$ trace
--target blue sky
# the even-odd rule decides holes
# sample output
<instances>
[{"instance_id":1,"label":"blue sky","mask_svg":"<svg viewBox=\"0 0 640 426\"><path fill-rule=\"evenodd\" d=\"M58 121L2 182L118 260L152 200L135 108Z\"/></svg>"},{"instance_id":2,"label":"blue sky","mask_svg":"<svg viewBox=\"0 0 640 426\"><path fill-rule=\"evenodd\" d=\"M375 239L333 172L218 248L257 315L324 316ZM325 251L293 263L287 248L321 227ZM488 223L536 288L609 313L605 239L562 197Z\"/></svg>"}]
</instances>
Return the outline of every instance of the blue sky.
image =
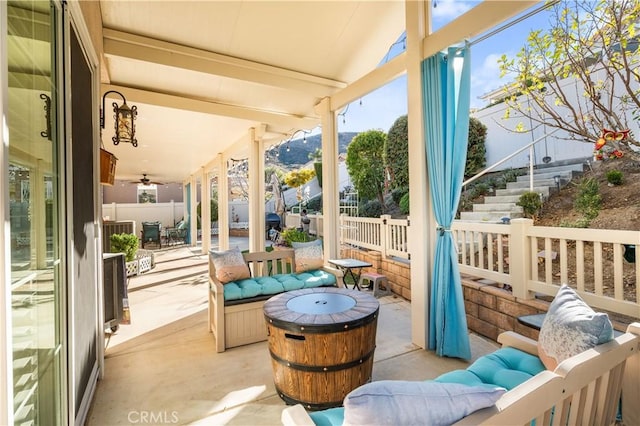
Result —
<instances>
[{"instance_id":1,"label":"blue sky","mask_svg":"<svg viewBox=\"0 0 640 426\"><path fill-rule=\"evenodd\" d=\"M471 108L484 107L484 103L479 97L507 83L507 78L501 79L497 61L503 53L512 58L526 42L526 38L532 29L548 28L548 12L543 11L481 42L472 45L471 54L471 88ZM352 131L359 132L371 129L380 129L387 132L397 118L406 113L406 77L403 76L362 98L362 106L358 101L350 104L344 115L339 117L338 127L339 131ZM438 0L437 6L433 11L433 30L435 31L476 5L478 1ZM390 47L390 58L403 50L402 42Z\"/></svg>"}]
</instances>

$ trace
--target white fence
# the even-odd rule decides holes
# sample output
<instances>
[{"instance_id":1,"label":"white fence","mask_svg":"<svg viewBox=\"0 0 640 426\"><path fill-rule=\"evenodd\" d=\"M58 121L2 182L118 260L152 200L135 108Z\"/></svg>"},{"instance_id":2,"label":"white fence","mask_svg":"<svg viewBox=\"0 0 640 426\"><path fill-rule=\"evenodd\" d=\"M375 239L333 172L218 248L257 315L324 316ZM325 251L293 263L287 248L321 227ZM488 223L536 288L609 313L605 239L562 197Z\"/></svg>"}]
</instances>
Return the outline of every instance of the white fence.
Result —
<instances>
[{"instance_id":1,"label":"white fence","mask_svg":"<svg viewBox=\"0 0 640 426\"><path fill-rule=\"evenodd\" d=\"M559 285L566 283L577 289L587 303L596 308L618 313L640 319L640 262L635 262L635 253L640 244L640 231L583 229L551 227L535 227L531 219L513 219L510 224L495 224L454 221L452 231L458 250L460 271L510 286L514 296L524 299L532 298L534 294L555 296ZM362 248L379 251L385 257L397 257L410 259L408 244L410 219L391 219L389 215L378 218L365 218L340 216L341 242Z\"/></svg>"},{"instance_id":2,"label":"white fence","mask_svg":"<svg viewBox=\"0 0 640 426\"><path fill-rule=\"evenodd\" d=\"M168 228L172 227L183 218L184 214L183 202L171 202L167 203L114 203L102 205L102 217L111 221L131 221L135 222L134 230L140 231L142 228L141 222L153 222L158 221L162 224L162 228Z\"/></svg>"},{"instance_id":3,"label":"white fence","mask_svg":"<svg viewBox=\"0 0 640 426\"><path fill-rule=\"evenodd\" d=\"M392 219L391 216L384 215L379 218L368 218L354 217L342 215L340 218L341 242L381 252L383 257L396 257L410 259L408 248L408 235L409 219Z\"/></svg>"},{"instance_id":4,"label":"white fence","mask_svg":"<svg viewBox=\"0 0 640 426\"><path fill-rule=\"evenodd\" d=\"M510 224L496 224L453 221L452 232L458 248L460 271L511 286L514 296L521 298L531 298L536 293L553 296L560 284L565 283L577 288L587 303L594 307L634 317L640 319L640 262L635 263L635 252L640 245L640 231L604 230L549 227L535 227L530 219L513 219ZM410 259L409 246L409 219L392 219L389 215L378 218L364 218L341 215L340 220L341 242L362 248L379 251L384 258L391 257ZM322 215L310 215L310 232L321 237L323 233ZM104 215L114 214L110 219L126 218L131 220L133 214L126 212L126 205L119 204L117 214L110 213L107 205L103 207ZM155 210L152 216L132 218L139 224L143 220L160 220L165 225L163 217L172 213ZM299 214L286 214L285 227L298 227L300 223ZM182 203L166 203L170 206L154 205L155 209L172 207L182 213ZM169 215L166 226L174 224ZM133 205L139 212L141 205Z\"/></svg>"},{"instance_id":5,"label":"white fence","mask_svg":"<svg viewBox=\"0 0 640 426\"><path fill-rule=\"evenodd\" d=\"M551 296L556 294L558 286L565 283L577 289L591 306L640 319L640 263L635 262L635 252L640 244L640 231L584 229L551 227L535 227L531 219L513 219L509 225L476 223L455 221L451 228L458 247L460 271L466 273L510 285L515 297L530 298L534 292Z\"/></svg>"}]
</instances>

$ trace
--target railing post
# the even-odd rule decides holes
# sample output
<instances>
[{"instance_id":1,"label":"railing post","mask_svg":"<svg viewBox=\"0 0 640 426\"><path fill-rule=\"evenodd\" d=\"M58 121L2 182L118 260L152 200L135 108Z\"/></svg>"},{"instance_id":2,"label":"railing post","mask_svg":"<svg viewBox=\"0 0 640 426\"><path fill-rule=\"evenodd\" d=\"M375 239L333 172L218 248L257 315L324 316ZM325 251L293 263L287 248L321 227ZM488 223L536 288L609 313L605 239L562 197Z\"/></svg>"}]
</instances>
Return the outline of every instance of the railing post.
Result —
<instances>
[{"instance_id":1,"label":"railing post","mask_svg":"<svg viewBox=\"0 0 640 426\"><path fill-rule=\"evenodd\" d=\"M640 353L637 353L627 359L625 367L625 373L623 378L622 391L622 417L625 425L640 424L640 408L637 402L640 397ZM636 323L628 326L627 331L640 336L640 328Z\"/></svg>"},{"instance_id":2,"label":"railing post","mask_svg":"<svg viewBox=\"0 0 640 426\"><path fill-rule=\"evenodd\" d=\"M380 241L379 243L381 247L381 254L383 259L386 259L388 256L388 249L389 249L388 245L390 240L389 235L390 237L390 226L389 221L392 217L389 215L380 215L381 223L381 230Z\"/></svg>"},{"instance_id":3,"label":"railing post","mask_svg":"<svg viewBox=\"0 0 640 426\"><path fill-rule=\"evenodd\" d=\"M531 277L531 251L528 236L530 228L533 226L533 220L529 219L514 219L510 221L511 231L509 242L509 272L513 296L523 299L531 299L528 289L528 284Z\"/></svg>"}]
</instances>

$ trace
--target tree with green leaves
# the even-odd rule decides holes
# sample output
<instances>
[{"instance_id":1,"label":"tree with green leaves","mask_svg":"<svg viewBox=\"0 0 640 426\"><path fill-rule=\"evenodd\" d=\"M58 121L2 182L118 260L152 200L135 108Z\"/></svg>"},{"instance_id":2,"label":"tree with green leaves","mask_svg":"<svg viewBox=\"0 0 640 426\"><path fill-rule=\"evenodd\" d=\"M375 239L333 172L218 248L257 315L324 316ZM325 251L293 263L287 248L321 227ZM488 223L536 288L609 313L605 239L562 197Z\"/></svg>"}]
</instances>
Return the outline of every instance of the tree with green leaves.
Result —
<instances>
[{"instance_id":1,"label":"tree with green leaves","mask_svg":"<svg viewBox=\"0 0 640 426\"><path fill-rule=\"evenodd\" d=\"M527 43L514 58L508 58L504 54L499 61L502 75L515 76L515 82L505 89L506 117L518 114L532 123L533 127L544 125L548 128L564 129L569 135L565 138L590 143L603 139L610 141L613 149L618 149L637 158L630 146L640 147L637 135L630 134L624 139L616 137L607 138L603 129L612 130L614 135L629 128L630 121L640 119L640 52L637 32L640 13L640 3L636 0L599 0L587 1L561 2L552 6L552 21L550 30L534 30L529 35ZM516 127L516 131L530 130L521 122Z\"/></svg>"},{"instance_id":2,"label":"tree with green leaves","mask_svg":"<svg viewBox=\"0 0 640 426\"><path fill-rule=\"evenodd\" d=\"M469 123L469 128L467 154L464 177L467 178L479 173L486 165L486 149L485 144L487 132L487 127L474 117L471 117Z\"/></svg>"},{"instance_id":3,"label":"tree with green leaves","mask_svg":"<svg viewBox=\"0 0 640 426\"><path fill-rule=\"evenodd\" d=\"M391 176L391 180L390 184L392 189L409 187L408 154L408 124L407 115L403 115L396 119L396 120L388 132L387 139L385 146L385 158L387 167Z\"/></svg>"},{"instance_id":4,"label":"tree with green leaves","mask_svg":"<svg viewBox=\"0 0 640 426\"><path fill-rule=\"evenodd\" d=\"M274 165L267 165L269 166L265 166L265 183L270 183L272 175L273 174L275 173L277 177L282 182L286 173L282 168Z\"/></svg>"},{"instance_id":5,"label":"tree with green leaves","mask_svg":"<svg viewBox=\"0 0 640 426\"><path fill-rule=\"evenodd\" d=\"M382 206L384 206L385 174L384 151L385 143L387 138L385 133L379 130L370 130L358 134L350 143L347 149L346 167L355 187L361 197L369 199L378 199Z\"/></svg>"},{"instance_id":6,"label":"tree with green leaves","mask_svg":"<svg viewBox=\"0 0 640 426\"><path fill-rule=\"evenodd\" d=\"M318 179L318 183L321 189L322 187L322 152L321 148L317 148L315 151L309 154L309 159L313 161L314 170Z\"/></svg>"}]
</instances>

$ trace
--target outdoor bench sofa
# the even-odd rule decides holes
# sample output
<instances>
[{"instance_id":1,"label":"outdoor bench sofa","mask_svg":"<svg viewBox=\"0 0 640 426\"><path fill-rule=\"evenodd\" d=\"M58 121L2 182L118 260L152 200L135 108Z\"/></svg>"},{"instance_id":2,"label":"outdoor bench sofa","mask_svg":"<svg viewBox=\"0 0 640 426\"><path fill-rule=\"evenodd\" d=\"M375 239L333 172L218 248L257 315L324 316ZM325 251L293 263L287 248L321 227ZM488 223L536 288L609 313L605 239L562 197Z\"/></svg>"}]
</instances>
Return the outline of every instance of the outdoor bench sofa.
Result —
<instances>
[{"instance_id":1,"label":"outdoor bench sofa","mask_svg":"<svg viewBox=\"0 0 640 426\"><path fill-rule=\"evenodd\" d=\"M640 414L640 323L634 323L628 326L626 333L618 335L615 339L573 356L563 361L552 371L546 369L538 357L538 349L535 341L512 332L502 333L498 339L503 348L480 358L465 370L458 370L444 374L433 381L443 383L461 383L467 385L489 384L507 389L494 404L471 413L454 424L463 425L613 425L621 412L624 425L639 424ZM285 408L282 413L283 425L326 426L342 425L345 418L345 408L339 407L308 414L301 404ZM381 419L377 424L389 424Z\"/></svg>"},{"instance_id":2,"label":"outdoor bench sofa","mask_svg":"<svg viewBox=\"0 0 640 426\"><path fill-rule=\"evenodd\" d=\"M213 251L209 257L209 331L213 333L216 340L216 351L222 353L225 349L266 340L267 334L263 310L265 301L276 294L297 289L327 286L337 286L339 271L324 266L302 272L295 272L295 253L293 249L281 249L273 251L242 253L242 257L250 272L250 277L225 283L219 280L214 262Z\"/></svg>"}]
</instances>

